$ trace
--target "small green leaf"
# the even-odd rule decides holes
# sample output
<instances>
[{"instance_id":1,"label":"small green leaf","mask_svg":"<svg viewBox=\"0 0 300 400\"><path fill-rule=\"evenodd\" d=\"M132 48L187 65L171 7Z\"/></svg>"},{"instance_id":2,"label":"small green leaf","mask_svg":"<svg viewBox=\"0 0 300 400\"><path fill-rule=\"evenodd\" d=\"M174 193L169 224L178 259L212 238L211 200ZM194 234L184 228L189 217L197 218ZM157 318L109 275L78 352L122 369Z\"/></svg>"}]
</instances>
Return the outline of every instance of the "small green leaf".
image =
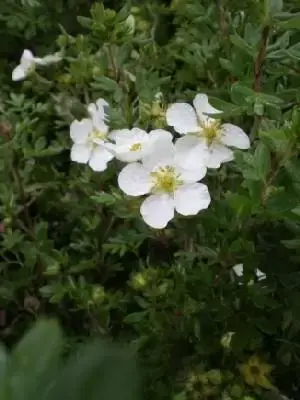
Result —
<instances>
[{"instance_id":1,"label":"small green leaf","mask_svg":"<svg viewBox=\"0 0 300 400\"><path fill-rule=\"evenodd\" d=\"M254 162L255 170L257 171L257 175L261 178L260 179L266 182L267 176L270 169L271 163L271 157L269 149L261 142L260 142L257 147L254 154Z\"/></svg>"},{"instance_id":2,"label":"small green leaf","mask_svg":"<svg viewBox=\"0 0 300 400\"><path fill-rule=\"evenodd\" d=\"M99 89L108 92L114 92L119 88L117 83L113 80L105 76L101 76L101 77L96 78L94 83L91 85L94 87L99 90Z\"/></svg>"},{"instance_id":3,"label":"small green leaf","mask_svg":"<svg viewBox=\"0 0 300 400\"><path fill-rule=\"evenodd\" d=\"M290 29L295 29L300 30L300 15L298 15L286 21L282 22L279 23L279 26L283 29L289 30Z\"/></svg>"},{"instance_id":4,"label":"small green leaf","mask_svg":"<svg viewBox=\"0 0 300 400\"><path fill-rule=\"evenodd\" d=\"M273 15L282 11L283 7L283 0L266 0L267 2L268 10L269 14Z\"/></svg>"},{"instance_id":5,"label":"small green leaf","mask_svg":"<svg viewBox=\"0 0 300 400\"><path fill-rule=\"evenodd\" d=\"M245 53L253 57L255 53L253 48L240 36L237 34L233 35L230 35L230 40L234 45Z\"/></svg>"},{"instance_id":6,"label":"small green leaf","mask_svg":"<svg viewBox=\"0 0 300 400\"><path fill-rule=\"evenodd\" d=\"M81 25L85 28L92 28L93 22L94 21L90 18L81 16L77 16L77 20L80 24Z\"/></svg>"}]
</instances>

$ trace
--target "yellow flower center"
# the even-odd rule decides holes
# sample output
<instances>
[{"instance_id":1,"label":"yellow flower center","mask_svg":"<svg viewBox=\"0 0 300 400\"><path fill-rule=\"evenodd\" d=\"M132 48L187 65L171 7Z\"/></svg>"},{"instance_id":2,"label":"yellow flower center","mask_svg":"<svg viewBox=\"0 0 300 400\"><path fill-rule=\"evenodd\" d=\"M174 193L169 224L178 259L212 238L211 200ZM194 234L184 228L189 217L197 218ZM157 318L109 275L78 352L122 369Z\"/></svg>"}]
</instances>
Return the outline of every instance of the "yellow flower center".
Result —
<instances>
[{"instance_id":1,"label":"yellow flower center","mask_svg":"<svg viewBox=\"0 0 300 400\"><path fill-rule=\"evenodd\" d=\"M92 141L96 139L105 140L107 136L107 134L96 129L93 129L90 133L88 138L90 142L94 142Z\"/></svg>"},{"instance_id":2,"label":"yellow flower center","mask_svg":"<svg viewBox=\"0 0 300 400\"><path fill-rule=\"evenodd\" d=\"M174 167L170 166L165 166L167 167L161 167L156 171L151 173L151 176L153 180L153 186L152 191L158 193L171 193L175 191L177 187L181 185L183 182L180 178L179 174L177 174Z\"/></svg>"},{"instance_id":3,"label":"yellow flower center","mask_svg":"<svg viewBox=\"0 0 300 400\"><path fill-rule=\"evenodd\" d=\"M140 151L142 147L141 143L135 143L130 147L130 151L132 151L137 152L135 151Z\"/></svg>"},{"instance_id":4,"label":"yellow flower center","mask_svg":"<svg viewBox=\"0 0 300 400\"><path fill-rule=\"evenodd\" d=\"M218 139L219 136L221 123L220 120L216 120L212 121L202 122L200 124L201 131L201 135L202 137L204 136L206 140L208 146L209 146Z\"/></svg>"}]
</instances>

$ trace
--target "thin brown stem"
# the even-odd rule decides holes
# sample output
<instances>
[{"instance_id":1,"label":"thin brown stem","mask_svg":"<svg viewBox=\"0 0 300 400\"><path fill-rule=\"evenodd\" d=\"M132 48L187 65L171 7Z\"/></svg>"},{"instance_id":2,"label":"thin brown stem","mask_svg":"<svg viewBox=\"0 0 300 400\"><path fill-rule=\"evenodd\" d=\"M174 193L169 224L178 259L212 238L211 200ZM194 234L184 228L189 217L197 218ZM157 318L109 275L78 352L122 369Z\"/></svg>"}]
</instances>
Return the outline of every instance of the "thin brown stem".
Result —
<instances>
[{"instance_id":1,"label":"thin brown stem","mask_svg":"<svg viewBox=\"0 0 300 400\"><path fill-rule=\"evenodd\" d=\"M266 53L268 38L269 40L270 30L270 26L266 25L267 26L264 26L262 30L258 54L255 60L254 69L254 79L253 88L256 92L260 92L261 90L262 82L263 66Z\"/></svg>"},{"instance_id":2,"label":"thin brown stem","mask_svg":"<svg viewBox=\"0 0 300 400\"><path fill-rule=\"evenodd\" d=\"M217 2L217 6L219 17L219 23L222 36L224 39L228 39L229 34L228 33L228 25L224 8L222 0L218 0Z\"/></svg>"},{"instance_id":3,"label":"thin brown stem","mask_svg":"<svg viewBox=\"0 0 300 400\"><path fill-rule=\"evenodd\" d=\"M107 49L108 56L111 70L113 77L115 81L118 81L119 77L119 73L118 68L115 61L115 57L112 50L111 46L108 46Z\"/></svg>"}]
</instances>

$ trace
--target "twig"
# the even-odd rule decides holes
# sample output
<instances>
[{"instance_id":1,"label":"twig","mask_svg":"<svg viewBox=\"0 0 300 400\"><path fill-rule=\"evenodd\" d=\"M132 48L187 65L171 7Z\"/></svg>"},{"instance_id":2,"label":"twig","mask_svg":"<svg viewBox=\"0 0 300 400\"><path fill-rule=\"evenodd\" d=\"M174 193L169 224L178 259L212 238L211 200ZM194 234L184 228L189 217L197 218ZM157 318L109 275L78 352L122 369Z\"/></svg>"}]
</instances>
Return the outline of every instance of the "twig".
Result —
<instances>
[{"instance_id":1,"label":"twig","mask_svg":"<svg viewBox=\"0 0 300 400\"><path fill-rule=\"evenodd\" d=\"M219 17L219 23L222 36L223 40L224 40L226 53L228 54L229 50L228 43L229 43L228 38L229 40L229 34L228 25L226 17L226 15L222 2L222 0L217 0L217 6Z\"/></svg>"},{"instance_id":2,"label":"twig","mask_svg":"<svg viewBox=\"0 0 300 400\"><path fill-rule=\"evenodd\" d=\"M114 77L115 81L118 81L119 75L119 73L118 68L116 64L114 55L110 44L107 48L107 51L110 65L113 75L113 79Z\"/></svg>"},{"instance_id":3,"label":"twig","mask_svg":"<svg viewBox=\"0 0 300 400\"><path fill-rule=\"evenodd\" d=\"M268 40L270 32L270 27L271 26L267 25L263 27L261 35L259 50L258 54L255 61L254 68L254 79L253 88L256 92L260 92L261 91L262 77L262 69L266 53L267 45Z\"/></svg>"}]
</instances>

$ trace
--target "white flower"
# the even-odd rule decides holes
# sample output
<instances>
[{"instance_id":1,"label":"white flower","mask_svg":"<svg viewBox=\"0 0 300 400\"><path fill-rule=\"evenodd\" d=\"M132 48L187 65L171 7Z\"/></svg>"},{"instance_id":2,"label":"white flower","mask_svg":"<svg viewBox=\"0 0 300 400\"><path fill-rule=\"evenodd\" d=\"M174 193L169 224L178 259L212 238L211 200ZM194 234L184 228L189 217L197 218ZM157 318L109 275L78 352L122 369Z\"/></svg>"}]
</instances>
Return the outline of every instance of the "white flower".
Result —
<instances>
[{"instance_id":1,"label":"white flower","mask_svg":"<svg viewBox=\"0 0 300 400\"><path fill-rule=\"evenodd\" d=\"M57 53L52 55L48 55L42 58L36 58L30 50L25 49L22 55L20 60L20 64L16 67L14 69L12 73L12 81L18 81L22 80L34 71L37 65L43 65L43 66L60 61L63 58Z\"/></svg>"},{"instance_id":2,"label":"white flower","mask_svg":"<svg viewBox=\"0 0 300 400\"><path fill-rule=\"evenodd\" d=\"M95 171L104 171L107 167L107 163L114 158L113 154L109 150L111 144L107 141L109 129L105 120L105 115L104 106L108 106L108 103L104 99L100 99L94 104L90 104L88 107L88 111L91 117L92 118L86 118L80 121L77 120L73 121L70 127L70 136L74 143L71 150L71 160L80 163L88 163L91 168Z\"/></svg>"},{"instance_id":3,"label":"white flower","mask_svg":"<svg viewBox=\"0 0 300 400\"><path fill-rule=\"evenodd\" d=\"M233 267L233 269L234 273L239 277L243 277L244 273L244 271L243 264L238 264ZM265 274L261 271L258 269L255 270L255 275L258 281L260 281L266 279L266 274Z\"/></svg>"},{"instance_id":4,"label":"white flower","mask_svg":"<svg viewBox=\"0 0 300 400\"><path fill-rule=\"evenodd\" d=\"M183 167L187 161L191 159L195 160L205 158L207 159L207 166L210 168L219 168L222 163L234 160L233 151L228 147L235 147L241 149L248 149L250 146L250 142L246 133L239 127L228 123L222 124L219 119L215 119L207 115L219 114L222 112L212 107L209 103L207 95L203 94L197 94L193 102L194 107L186 103L175 103L170 106L166 113L166 118L168 125L173 126L176 132L187 136L177 139L186 147L185 154L182 160ZM206 146L207 153L203 152Z\"/></svg>"},{"instance_id":5,"label":"white flower","mask_svg":"<svg viewBox=\"0 0 300 400\"><path fill-rule=\"evenodd\" d=\"M115 145L112 150L116 158L124 162L134 162L140 160L147 155L152 151L156 141L160 139L164 135L172 140L172 135L164 130L160 129L153 130L149 134L145 131L141 129L137 128L130 129L125 129L113 131L109 137L115 141Z\"/></svg>"},{"instance_id":6,"label":"white flower","mask_svg":"<svg viewBox=\"0 0 300 400\"><path fill-rule=\"evenodd\" d=\"M201 210L207 208L210 202L210 197L207 186L197 182L204 177L206 170L202 166L198 169L186 170L179 166L176 157L178 153L176 147L172 142L172 135L168 132L164 131L160 139L155 141L155 145L150 154L143 158L142 163L132 163L127 165L120 173L118 179L119 187L127 194L133 196L138 196L150 194L143 202L140 209L141 214L145 222L150 226L154 228L160 229L164 228L173 217L175 210L182 215L186 216L191 215L195 215Z\"/></svg>"}]
</instances>

